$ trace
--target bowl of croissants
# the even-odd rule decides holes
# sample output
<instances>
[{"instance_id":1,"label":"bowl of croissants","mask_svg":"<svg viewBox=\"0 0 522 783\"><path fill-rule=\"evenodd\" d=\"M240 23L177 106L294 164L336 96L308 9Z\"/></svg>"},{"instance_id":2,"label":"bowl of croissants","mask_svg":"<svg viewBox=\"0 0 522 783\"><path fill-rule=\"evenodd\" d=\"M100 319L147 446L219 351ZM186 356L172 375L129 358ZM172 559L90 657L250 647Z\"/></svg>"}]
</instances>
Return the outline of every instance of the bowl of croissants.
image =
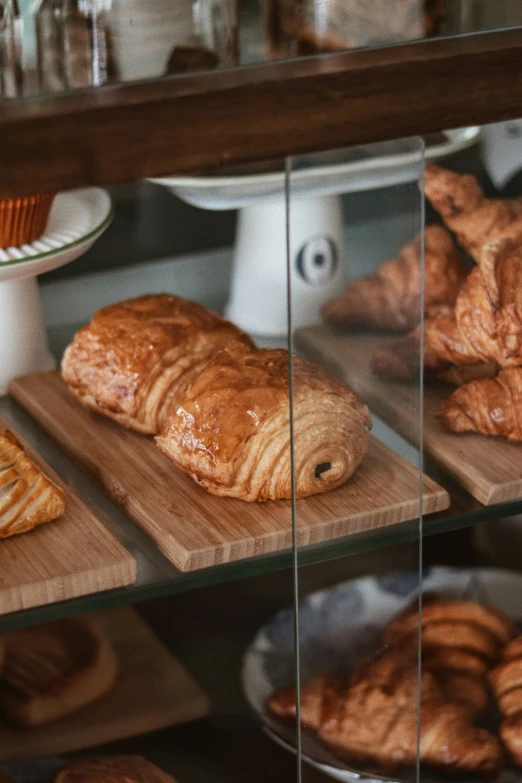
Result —
<instances>
[{"instance_id":1,"label":"bowl of croissants","mask_svg":"<svg viewBox=\"0 0 522 783\"><path fill-rule=\"evenodd\" d=\"M522 641L517 614L522 611L517 598L522 592L522 574L496 569L456 569L436 567L423 572L421 614L419 610L419 572L397 572L351 580L304 598L299 610L300 698L301 747L304 760L340 781L376 779L404 782L415 779L418 748L423 779L435 780L466 777L474 780L495 779L507 783L522 766ZM241 674L247 700L268 734L276 741L294 752L297 746L294 613L290 608L281 611L259 631L246 653ZM422 640L422 654L419 662L419 636Z\"/></svg>"}]
</instances>

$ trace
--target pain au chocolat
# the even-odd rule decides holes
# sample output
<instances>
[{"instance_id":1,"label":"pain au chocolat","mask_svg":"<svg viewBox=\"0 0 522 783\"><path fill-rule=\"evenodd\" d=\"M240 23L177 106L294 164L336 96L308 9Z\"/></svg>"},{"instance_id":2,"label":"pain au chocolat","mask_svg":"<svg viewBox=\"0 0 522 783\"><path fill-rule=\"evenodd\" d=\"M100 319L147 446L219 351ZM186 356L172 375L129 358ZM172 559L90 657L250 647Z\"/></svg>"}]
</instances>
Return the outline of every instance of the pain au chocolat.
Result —
<instances>
[{"instance_id":1,"label":"pain au chocolat","mask_svg":"<svg viewBox=\"0 0 522 783\"><path fill-rule=\"evenodd\" d=\"M39 469L26 455L22 447L10 431L0 429L0 539L16 534L27 532L40 525L51 521L62 515L65 510L65 493L42 473Z\"/></svg>"},{"instance_id":2,"label":"pain au chocolat","mask_svg":"<svg viewBox=\"0 0 522 783\"><path fill-rule=\"evenodd\" d=\"M172 295L161 294L144 296L108 306L98 311L90 323L79 331L65 352L62 364L62 374L70 389L86 407L112 418L129 428L145 434L160 433L162 417L170 405L174 404L190 380L215 353L234 342L253 347L251 340L230 322L198 304Z\"/></svg>"},{"instance_id":3,"label":"pain au chocolat","mask_svg":"<svg viewBox=\"0 0 522 783\"><path fill-rule=\"evenodd\" d=\"M7 721L14 726L27 727L36 727L58 719L95 701L111 689L116 679L118 667L115 651L95 622L89 618L72 618L39 626L6 632L1 638L5 646L5 661L0 677L0 710Z\"/></svg>"},{"instance_id":4,"label":"pain au chocolat","mask_svg":"<svg viewBox=\"0 0 522 783\"><path fill-rule=\"evenodd\" d=\"M290 439L290 403L289 354L281 349L249 350L242 345L218 353L194 379L176 406L172 407L164 422L164 430L156 440L159 446L181 470L213 494L253 501L277 500L292 497L292 469ZM366 453L371 422L368 410L355 393L322 367L295 356L292 361L292 410L293 416L295 492L298 498L333 490L350 478Z\"/></svg>"}]
</instances>

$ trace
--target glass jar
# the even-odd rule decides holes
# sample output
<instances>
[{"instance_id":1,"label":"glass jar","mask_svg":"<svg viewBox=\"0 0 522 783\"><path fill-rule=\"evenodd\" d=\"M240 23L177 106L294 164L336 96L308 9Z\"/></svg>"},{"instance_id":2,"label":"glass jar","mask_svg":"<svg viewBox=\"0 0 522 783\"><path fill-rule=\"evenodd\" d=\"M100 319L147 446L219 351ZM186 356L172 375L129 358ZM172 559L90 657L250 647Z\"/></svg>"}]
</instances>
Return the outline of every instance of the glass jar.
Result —
<instances>
[{"instance_id":1,"label":"glass jar","mask_svg":"<svg viewBox=\"0 0 522 783\"><path fill-rule=\"evenodd\" d=\"M133 81L173 74L205 70L234 65L238 59L236 0L149 0L145 3L141 0L41 0L36 11L40 82L42 90L51 90L95 86L117 81Z\"/></svg>"},{"instance_id":2,"label":"glass jar","mask_svg":"<svg viewBox=\"0 0 522 783\"><path fill-rule=\"evenodd\" d=\"M22 45L22 23L17 0L0 0L0 98L7 97L15 97L23 94Z\"/></svg>"}]
</instances>

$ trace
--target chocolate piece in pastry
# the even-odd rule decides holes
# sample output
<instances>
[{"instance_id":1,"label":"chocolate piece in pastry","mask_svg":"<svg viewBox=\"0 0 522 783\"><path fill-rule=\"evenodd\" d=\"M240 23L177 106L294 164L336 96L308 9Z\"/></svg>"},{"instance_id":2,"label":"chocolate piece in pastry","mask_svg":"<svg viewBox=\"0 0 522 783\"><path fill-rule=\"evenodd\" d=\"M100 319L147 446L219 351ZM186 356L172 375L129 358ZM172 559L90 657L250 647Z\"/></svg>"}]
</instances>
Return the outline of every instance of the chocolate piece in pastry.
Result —
<instances>
[{"instance_id":1,"label":"chocolate piece in pastry","mask_svg":"<svg viewBox=\"0 0 522 783\"><path fill-rule=\"evenodd\" d=\"M87 618L74 618L25 629L6 632L2 637L6 651L4 667L0 679L0 708L3 715L10 724L23 727L34 727L53 721L78 710L102 697L114 684L117 674L117 662L115 654L109 642L93 621Z\"/></svg>"},{"instance_id":2,"label":"chocolate piece in pastry","mask_svg":"<svg viewBox=\"0 0 522 783\"><path fill-rule=\"evenodd\" d=\"M251 351L238 345L233 351L223 351L207 364L165 419L165 428L156 443L178 467L213 494L238 498L249 501L290 498L291 494L289 355L285 350L266 350ZM293 421L295 444L295 489L297 497L304 497L334 489L350 478L366 453L371 419L367 408L355 393L322 367L295 356L293 360Z\"/></svg>"},{"instance_id":3,"label":"chocolate piece in pastry","mask_svg":"<svg viewBox=\"0 0 522 783\"><path fill-rule=\"evenodd\" d=\"M39 469L26 455L22 447L11 432L7 430L0 430L0 539L16 534L27 532L40 525L51 521L61 516L65 510L65 493L42 473Z\"/></svg>"},{"instance_id":4,"label":"chocolate piece in pastry","mask_svg":"<svg viewBox=\"0 0 522 783\"><path fill-rule=\"evenodd\" d=\"M308 724L335 753L353 762L378 764L382 768L390 770L414 765L417 757L418 711L418 675L416 667L394 650L382 657L392 659L383 663L382 658L360 666L351 679L322 675L303 689ZM497 740L488 732L473 725L468 708L450 700L432 672L422 671L420 683L420 760L424 765L455 773L472 773L488 777L498 773L502 760L502 750ZM293 717L290 692L286 689L273 694L268 706L275 715ZM383 680L384 671L388 672L388 680Z\"/></svg>"},{"instance_id":5,"label":"chocolate piece in pastry","mask_svg":"<svg viewBox=\"0 0 522 783\"><path fill-rule=\"evenodd\" d=\"M70 389L85 406L141 433L154 434L159 432L164 411L179 398L192 376L218 351L236 341L253 348L251 340L230 322L198 304L169 294L144 296L106 307L97 312L89 325L81 329L65 352L62 364L62 374Z\"/></svg>"},{"instance_id":6,"label":"chocolate piece in pastry","mask_svg":"<svg viewBox=\"0 0 522 783\"><path fill-rule=\"evenodd\" d=\"M110 756L73 759L55 774L54 783L175 783L174 779L169 776L156 766L140 756Z\"/></svg>"},{"instance_id":7,"label":"chocolate piece in pastry","mask_svg":"<svg viewBox=\"0 0 522 783\"><path fill-rule=\"evenodd\" d=\"M455 433L475 432L492 436L501 436L515 442L522 442L522 367L502 371L495 378L473 381L455 390L441 405L438 412L438 419L444 427Z\"/></svg>"},{"instance_id":8,"label":"chocolate piece in pastry","mask_svg":"<svg viewBox=\"0 0 522 783\"><path fill-rule=\"evenodd\" d=\"M466 249L475 260L479 261L483 246L487 243L500 238L511 238L518 241L522 239L522 198L507 200L492 200L486 199L476 179L470 175L460 175L431 163L426 163L424 189L426 197L442 217L447 227L455 234L460 245Z\"/></svg>"},{"instance_id":9,"label":"chocolate piece in pastry","mask_svg":"<svg viewBox=\"0 0 522 783\"><path fill-rule=\"evenodd\" d=\"M341 328L363 328L398 332L411 330L420 322L422 273L421 254L421 239L420 235L402 249L396 259L385 261L372 277L360 278L354 282L337 298L327 303L322 310L323 319L329 324ZM453 305L466 276L460 255L448 233L440 226L430 226L425 229L424 309L428 313L436 307Z\"/></svg>"}]
</instances>

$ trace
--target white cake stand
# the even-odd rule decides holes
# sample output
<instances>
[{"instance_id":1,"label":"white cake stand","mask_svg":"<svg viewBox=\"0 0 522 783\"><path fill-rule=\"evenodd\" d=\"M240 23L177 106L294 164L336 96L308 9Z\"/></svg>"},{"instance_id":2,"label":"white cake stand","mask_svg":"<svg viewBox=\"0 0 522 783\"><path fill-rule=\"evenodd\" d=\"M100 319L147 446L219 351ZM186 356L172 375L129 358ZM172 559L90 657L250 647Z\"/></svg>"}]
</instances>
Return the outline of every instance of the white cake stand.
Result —
<instances>
[{"instance_id":1,"label":"white cake stand","mask_svg":"<svg viewBox=\"0 0 522 783\"><path fill-rule=\"evenodd\" d=\"M292 323L295 328L316 323L320 318L320 307L343 288L346 265L345 229L343 224L340 195L412 182L418 179L422 160L419 142L415 139L369 145L331 158L319 155L301 158L305 165L292 171L290 178L290 273L292 297ZM285 176L283 171L254 175L199 177L169 177L150 180L165 187L190 204L204 209L215 210L239 209L232 283L226 315L244 330L256 335L275 336L287 333L287 286ZM446 132L446 142L426 148L426 159L438 159L465 149L478 141L480 129L474 127Z\"/></svg>"},{"instance_id":2,"label":"white cake stand","mask_svg":"<svg viewBox=\"0 0 522 783\"><path fill-rule=\"evenodd\" d=\"M86 252L110 224L113 216L111 200L107 192L98 188L87 188L58 194L53 204L45 234L32 244L0 251L0 395L6 395L10 380L20 375L53 369L57 364L49 351L37 281L37 276L57 268L74 260Z\"/></svg>"}]
</instances>

